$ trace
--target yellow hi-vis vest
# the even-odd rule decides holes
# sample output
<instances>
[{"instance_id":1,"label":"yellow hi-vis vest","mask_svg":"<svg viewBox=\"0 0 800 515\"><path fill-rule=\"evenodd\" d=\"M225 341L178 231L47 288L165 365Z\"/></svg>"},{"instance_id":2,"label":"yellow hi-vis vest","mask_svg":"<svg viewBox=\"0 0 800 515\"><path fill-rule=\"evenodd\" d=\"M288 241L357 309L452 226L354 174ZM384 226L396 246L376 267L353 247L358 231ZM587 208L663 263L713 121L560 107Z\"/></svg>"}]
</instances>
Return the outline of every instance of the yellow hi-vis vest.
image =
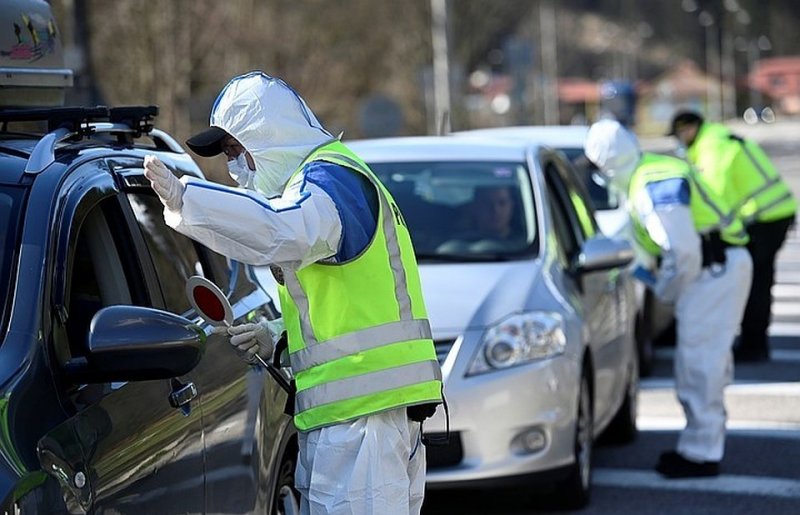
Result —
<instances>
[{"instance_id":1,"label":"yellow hi-vis vest","mask_svg":"<svg viewBox=\"0 0 800 515\"><path fill-rule=\"evenodd\" d=\"M375 234L365 250L351 261L336 263L314 263L295 272L284 271L284 285L279 288L280 303L288 338L289 357L297 388L294 422L298 430L308 431L397 408L442 401L442 378L424 305L417 264L408 230L400 212L392 197L363 161L337 140L317 149L308 156L294 174L300 173L305 165L312 161L326 161L352 169L366 177L378 192L379 212Z\"/></svg>"},{"instance_id":2,"label":"yellow hi-vis vest","mask_svg":"<svg viewBox=\"0 0 800 515\"><path fill-rule=\"evenodd\" d=\"M675 178L686 179L690 187L689 207L697 232L702 235L718 230L722 240L732 245L744 245L749 240L741 221L721 199L703 183L701 179L688 163L678 158L645 153L633 175L629 187L630 207L635 206L641 195L647 195L646 188L648 184ZM635 237L644 250L657 257L661 254L661 249L650 236L636 209L631 209L631 219Z\"/></svg>"},{"instance_id":3,"label":"yellow hi-vis vest","mask_svg":"<svg viewBox=\"0 0 800 515\"><path fill-rule=\"evenodd\" d=\"M695 140L687 152L687 158L697 166L705 182L737 212L745 224L775 221L793 216L797 209L797 202L786 184L761 148L755 142L734 136L724 125L705 122L701 125Z\"/></svg>"}]
</instances>

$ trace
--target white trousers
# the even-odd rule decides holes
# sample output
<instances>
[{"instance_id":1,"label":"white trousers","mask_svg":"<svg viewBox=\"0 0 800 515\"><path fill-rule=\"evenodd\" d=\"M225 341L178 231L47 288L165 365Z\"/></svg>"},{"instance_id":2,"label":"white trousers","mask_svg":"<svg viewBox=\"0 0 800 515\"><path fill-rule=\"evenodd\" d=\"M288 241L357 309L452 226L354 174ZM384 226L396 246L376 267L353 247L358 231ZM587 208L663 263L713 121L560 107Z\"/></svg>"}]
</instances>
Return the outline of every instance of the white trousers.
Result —
<instances>
[{"instance_id":1,"label":"white trousers","mask_svg":"<svg viewBox=\"0 0 800 515\"><path fill-rule=\"evenodd\" d=\"M732 345L744 311L752 277L752 263L746 248L727 248L727 262L722 273L716 276L708 269L704 269L698 279L686 287L679 297L675 309L677 321L677 344L674 364L678 399L683 407L687 421L685 429L680 434L677 451L687 459L698 461L720 461L724 453L726 414L724 403L724 389L733 379Z\"/></svg>"},{"instance_id":2,"label":"white trousers","mask_svg":"<svg viewBox=\"0 0 800 515\"><path fill-rule=\"evenodd\" d=\"M402 408L305 433L298 433L299 458L295 476L296 486L301 495L301 515L407 515L420 513L424 496L425 478L425 449L421 441L421 425L407 418L406 409Z\"/></svg>"}]
</instances>

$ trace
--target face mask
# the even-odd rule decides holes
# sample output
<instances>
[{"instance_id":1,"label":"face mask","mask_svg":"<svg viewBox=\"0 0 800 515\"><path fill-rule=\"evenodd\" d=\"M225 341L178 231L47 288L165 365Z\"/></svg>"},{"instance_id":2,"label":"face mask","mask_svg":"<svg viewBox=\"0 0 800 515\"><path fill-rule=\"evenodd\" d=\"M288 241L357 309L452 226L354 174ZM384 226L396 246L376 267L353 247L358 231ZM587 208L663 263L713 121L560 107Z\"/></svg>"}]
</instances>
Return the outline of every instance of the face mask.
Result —
<instances>
[{"instance_id":1,"label":"face mask","mask_svg":"<svg viewBox=\"0 0 800 515\"><path fill-rule=\"evenodd\" d=\"M247 164L244 151L235 158L237 159L227 161L227 163L229 174L241 187L252 189L253 183L254 171L250 170Z\"/></svg>"}]
</instances>

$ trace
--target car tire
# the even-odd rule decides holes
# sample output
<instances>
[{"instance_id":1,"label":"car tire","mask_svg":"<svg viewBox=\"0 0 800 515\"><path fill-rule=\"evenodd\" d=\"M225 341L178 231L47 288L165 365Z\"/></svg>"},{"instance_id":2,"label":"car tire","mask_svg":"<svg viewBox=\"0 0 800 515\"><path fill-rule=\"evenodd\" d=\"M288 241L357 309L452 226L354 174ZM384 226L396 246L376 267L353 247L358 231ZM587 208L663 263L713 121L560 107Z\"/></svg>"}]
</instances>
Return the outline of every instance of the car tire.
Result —
<instances>
[{"instance_id":1,"label":"car tire","mask_svg":"<svg viewBox=\"0 0 800 515\"><path fill-rule=\"evenodd\" d=\"M285 453L280 466L273 496L273 513L276 515L299 515L300 511L299 505L300 501L300 496L294 485L294 472L296 467L297 453L296 448L289 447Z\"/></svg>"},{"instance_id":2,"label":"car tire","mask_svg":"<svg viewBox=\"0 0 800 515\"><path fill-rule=\"evenodd\" d=\"M635 440L638 432L637 427L636 420L638 409L639 376L637 360L631 360L630 368L627 381L624 400L614 417L604 432L602 440L603 443L618 444L624 444L629 443Z\"/></svg>"},{"instance_id":3,"label":"car tire","mask_svg":"<svg viewBox=\"0 0 800 515\"><path fill-rule=\"evenodd\" d=\"M580 384L574 442L574 462L570 467L567 477L556 484L555 493L555 499L558 504L568 509L579 509L584 507L589 503L591 488L592 456L594 423L593 410L593 404L588 366L584 366Z\"/></svg>"}]
</instances>

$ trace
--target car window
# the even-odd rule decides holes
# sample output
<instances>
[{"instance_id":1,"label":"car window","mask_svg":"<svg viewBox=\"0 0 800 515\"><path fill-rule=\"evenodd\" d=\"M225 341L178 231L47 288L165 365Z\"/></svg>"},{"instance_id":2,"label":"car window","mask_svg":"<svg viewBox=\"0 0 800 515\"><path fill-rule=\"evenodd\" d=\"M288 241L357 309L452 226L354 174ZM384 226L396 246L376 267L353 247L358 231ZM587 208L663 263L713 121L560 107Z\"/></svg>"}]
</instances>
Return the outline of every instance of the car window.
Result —
<instances>
[{"instance_id":1,"label":"car window","mask_svg":"<svg viewBox=\"0 0 800 515\"><path fill-rule=\"evenodd\" d=\"M0 335L4 334L6 325L6 310L9 306L5 305L9 296L12 268L12 262L16 247L19 220L21 213L21 207L23 196L23 189L0 186Z\"/></svg>"},{"instance_id":2,"label":"car window","mask_svg":"<svg viewBox=\"0 0 800 515\"><path fill-rule=\"evenodd\" d=\"M499 260L526 257L535 253L537 236L535 208L528 169L524 163L443 161L439 162L394 163L370 164L372 168L390 192L399 206L407 224L419 259L478 260Z\"/></svg>"},{"instance_id":3,"label":"car window","mask_svg":"<svg viewBox=\"0 0 800 515\"><path fill-rule=\"evenodd\" d=\"M67 313L66 328L71 356L85 355L86 350L84 346L92 318L102 307L120 304L132 305L135 294L129 283L132 271L126 266L118 245L120 228L108 216L106 212L118 207L113 198L102 202L91 210L81 222L76 243L71 255L68 281L68 295L66 301Z\"/></svg>"},{"instance_id":4,"label":"car window","mask_svg":"<svg viewBox=\"0 0 800 515\"><path fill-rule=\"evenodd\" d=\"M175 313L184 314L192 309L185 293L185 280L194 275L206 276L200 256L194 242L166 225L163 216L163 206L155 195L140 193L128 193L127 196L143 235L160 282L167 309Z\"/></svg>"},{"instance_id":5,"label":"car window","mask_svg":"<svg viewBox=\"0 0 800 515\"><path fill-rule=\"evenodd\" d=\"M583 183L579 182L573 169L563 162L555 162L570 201L572 207L578 219L578 227L582 236L581 240L585 240L593 236L597 233L596 224L594 217L594 208L588 200L589 196Z\"/></svg>"},{"instance_id":6,"label":"car window","mask_svg":"<svg viewBox=\"0 0 800 515\"><path fill-rule=\"evenodd\" d=\"M561 257L565 267L578 255L580 243L576 232L577 216L574 212L565 186L554 164L548 162L545 166L545 179L548 204Z\"/></svg>"},{"instance_id":7,"label":"car window","mask_svg":"<svg viewBox=\"0 0 800 515\"><path fill-rule=\"evenodd\" d=\"M572 163L578 175L581 179L589 195L594 208L598 210L613 210L620 208L619 198L617 192L610 188L608 182L603 179L597 167L586 158L582 148L560 148Z\"/></svg>"}]
</instances>

